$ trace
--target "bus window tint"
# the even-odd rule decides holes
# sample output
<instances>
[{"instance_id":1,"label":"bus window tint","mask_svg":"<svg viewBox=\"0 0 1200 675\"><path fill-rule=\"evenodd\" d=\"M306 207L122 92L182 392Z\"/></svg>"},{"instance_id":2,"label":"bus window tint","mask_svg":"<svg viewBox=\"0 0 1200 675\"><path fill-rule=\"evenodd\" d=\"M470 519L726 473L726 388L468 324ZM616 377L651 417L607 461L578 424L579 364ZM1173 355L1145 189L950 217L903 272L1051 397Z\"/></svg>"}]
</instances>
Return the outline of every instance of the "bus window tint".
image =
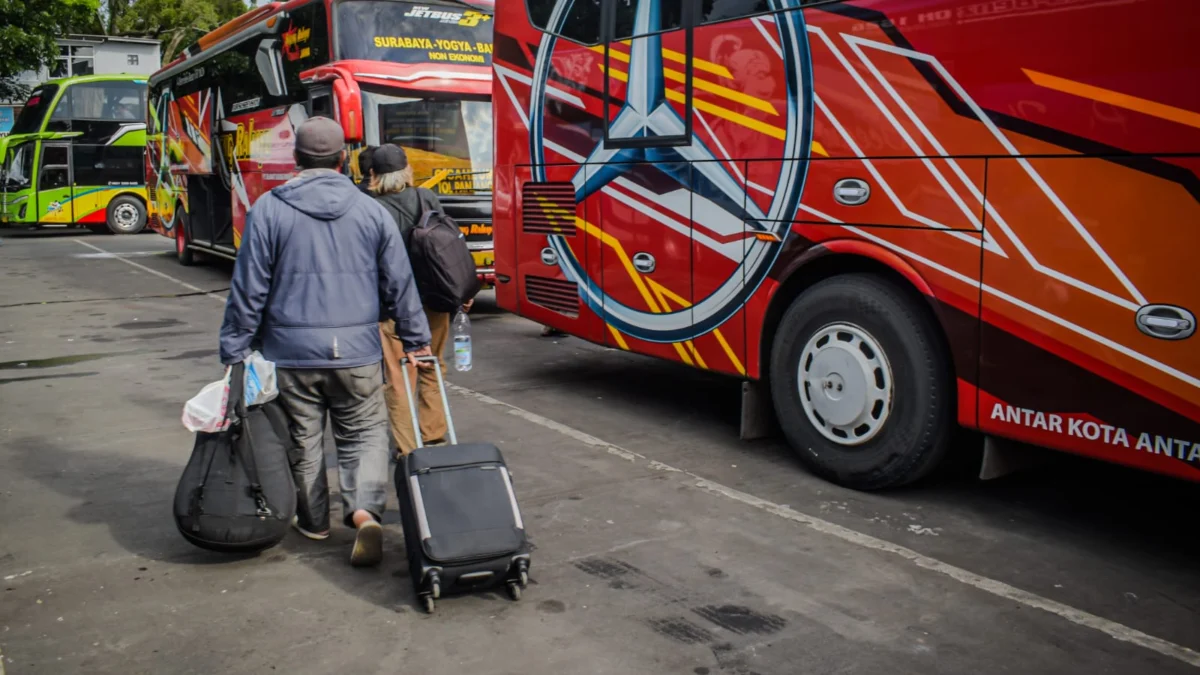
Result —
<instances>
[{"instance_id":1,"label":"bus window tint","mask_svg":"<svg viewBox=\"0 0 1200 675\"><path fill-rule=\"evenodd\" d=\"M419 183L441 169L448 169L454 172L488 172L492 167L492 133L491 102L475 100L403 98L364 90L364 123L368 145L394 143L405 148L413 168L415 178Z\"/></svg>"},{"instance_id":2,"label":"bus window tint","mask_svg":"<svg viewBox=\"0 0 1200 675\"><path fill-rule=\"evenodd\" d=\"M698 23L702 24L718 22L760 14L770 11L768 0L701 0L701 5Z\"/></svg>"},{"instance_id":3,"label":"bus window tint","mask_svg":"<svg viewBox=\"0 0 1200 675\"><path fill-rule=\"evenodd\" d=\"M30 142L9 147L5 164L5 186L7 190L16 191L29 188L32 182L34 143Z\"/></svg>"},{"instance_id":4,"label":"bus window tint","mask_svg":"<svg viewBox=\"0 0 1200 675\"><path fill-rule=\"evenodd\" d=\"M549 26L552 19L552 12L557 4L556 0L527 0L526 5L533 25L545 32L550 32L577 43L588 45L598 44L600 40L601 12L599 0L574 0L568 4L565 15L560 18L558 31Z\"/></svg>"},{"instance_id":5,"label":"bus window tint","mask_svg":"<svg viewBox=\"0 0 1200 675\"><path fill-rule=\"evenodd\" d=\"M444 62L450 64L490 66L492 53L492 17L486 13L446 6L429 6L367 0L354 0L336 4L337 50L340 59L358 59L408 63Z\"/></svg>"},{"instance_id":6,"label":"bus window tint","mask_svg":"<svg viewBox=\"0 0 1200 675\"><path fill-rule=\"evenodd\" d=\"M42 152L41 170L38 182L38 191L68 187L70 183L68 148L62 145L44 145Z\"/></svg>"},{"instance_id":7,"label":"bus window tint","mask_svg":"<svg viewBox=\"0 0 1200 675\"><path fill-rule=\"evenodd\" d=\"M306 98L300 76L301 72L330 62L329 33L325 4L321 2L314 2L290 11L282 30L282 54L286 85L286 96L295 101L300 101ZM363 33L355 37L361 42L367 39ZM255 75L261 82L261 75Z\"/></svg>"},{"instance_id":8,"label":"bus window tint","mask_svg":"<svg viewBox=\"0 0 1200 675\"><path fill-rule=\"evenodd\" d=\"M122 121L134 122L143 120L145 103L145 86L134 82L97 82L75 84L69 87L57 105L51 117L53 126L59 126L63 122L67 123L66 130L70 130L69 121L75 120Z\"/></svg>"},{"instance_id":9,"label":"bus window tint","mask_svg":"<svg viewBox=\"0 0 1200 675\"><path fill-rule=\"evenodd\" d=\"M644 25L637 24L638 9L643 2L649 4L651 0L618 0L615 4L615 26L612 39L621 40L679 28L682 24L683 0L659 0L657 13L651 12Z\"/></svg>"},{"instance_id":10,"label":"bus window tint","mask_svg":"<svg viewBox=\"0 0 1200 675\"><path fill-rule=\"evenodd\" d=\"M77 186L113 186L136 185L142 182L143 146L115 146L84 144L74 144L72 148L74 163L74 181Z\"/></svg>"},{"instance_id":11,"label":"bus window tint","mask_svg":"<svg viewBox=\"0 0 1200 675\"><path fill-rule=\"evenodd\" d=\"M50 84L41 87L33 91L14 123L10 133L14 135L18 134L33 133L40 131L47 112L58 90L58 86Z\"/></svg>"}]
</instances>

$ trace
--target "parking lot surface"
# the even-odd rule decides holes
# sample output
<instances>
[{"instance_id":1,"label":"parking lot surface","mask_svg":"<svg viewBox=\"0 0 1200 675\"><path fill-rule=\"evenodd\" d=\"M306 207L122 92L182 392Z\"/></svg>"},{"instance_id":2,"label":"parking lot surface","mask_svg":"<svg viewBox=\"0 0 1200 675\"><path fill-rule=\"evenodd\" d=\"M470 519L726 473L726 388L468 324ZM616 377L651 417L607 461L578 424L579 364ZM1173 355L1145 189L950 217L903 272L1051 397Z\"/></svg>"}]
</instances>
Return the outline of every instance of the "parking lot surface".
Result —
<instances>
[{"instance_id":1,"label":"parking lot surface","mask_svg":"<svg viewBox=\"0 0 1200 675\"><path fill-rule=\"evenodd\" d=\"M738 441L738 382L564 338L539 338L539 326L500 312L486 296L473 313L475 368L450 376L459 439L496 441L510 462L534 551L531 585L518 603L499 593L444 599L432 616L421 612L412 596L394 499L386 519L385 561L379 569L355 570L347 564L352 533L338 528L326 543L289 535L280 546L253 557L235 558L199 551L178 536L171 515L171 497L193 441L180 422L181 404L221 374L216 341L231 264L179 267L169 240L153 235L112 237L63 233L3 237L0 264L0 673L566 673L787 675L805 673L1071 673L1162 674L1195 672L1200 663L1200 581L1196 486L1058 455L1026 472L981 484L960 468L907 490L868 495L839 488L807 474L781 440Z\"/></svg>"}]
</instances>

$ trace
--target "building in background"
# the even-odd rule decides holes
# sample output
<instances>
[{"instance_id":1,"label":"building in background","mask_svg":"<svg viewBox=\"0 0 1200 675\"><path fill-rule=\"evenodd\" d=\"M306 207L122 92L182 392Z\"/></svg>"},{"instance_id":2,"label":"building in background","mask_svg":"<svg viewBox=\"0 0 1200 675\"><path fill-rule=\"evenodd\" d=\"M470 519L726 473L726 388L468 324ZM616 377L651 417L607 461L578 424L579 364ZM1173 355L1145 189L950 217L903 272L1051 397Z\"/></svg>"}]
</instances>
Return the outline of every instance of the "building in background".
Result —
<instances>
[{"instance_id":1,"label":"building in background","mask_svg":"<svg viewBox=\"0 0 1200 675\"><path fill-rule=\"evenodd\" d=\"M57 40L61 54L51 66L42 68L38 71L26 71L17 80L31 89L48 80L63 77L96 74L151 74L160 68L160 41L145 38L84 35L71 35ZM0 101L0 136L7 135L24 101Z\"/></svg>"}]
</instances>

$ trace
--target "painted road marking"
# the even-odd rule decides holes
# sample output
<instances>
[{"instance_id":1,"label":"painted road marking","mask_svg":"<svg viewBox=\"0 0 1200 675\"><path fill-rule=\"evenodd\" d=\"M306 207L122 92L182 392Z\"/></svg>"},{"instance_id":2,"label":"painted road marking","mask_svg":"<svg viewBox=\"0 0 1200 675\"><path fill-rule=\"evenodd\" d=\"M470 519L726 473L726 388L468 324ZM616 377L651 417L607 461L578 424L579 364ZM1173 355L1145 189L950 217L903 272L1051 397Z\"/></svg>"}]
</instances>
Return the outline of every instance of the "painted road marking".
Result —
<instances>
[{"instance_id":1,"label":"painted road marking","mask_svg":"<svg viewBox=\"0 0 1200 675\"><path fill-rule=\"evenodd\" d=\"M1137 645L1193 666L1200 667L1200 652L1142 632L1130 627L946 563L904 547L795 510L706 479L694 473L665 464L607 442L584 432L475 391L450 383L451 390L489 405L506 408L508 413L624 459L643 462L651 469L678 473L695 481L696 487L800 524L816 531L862 547L894 555L925 569L947 576L974 588L1011 601L1056 615L1072 623L1099 631L1117 640Z\"/></svg>"},{"instance_id":2,"label":"painted road marking","mask_svg":"<svg viewBox=\"0 0 1200 675\"><path fill-rule=\"evenodd\" d=\"M73 241L83 246L94 250L99 253L111 255L115 259L141 270L156 276L172 282L225 304L226 299L210 292L174 277L118 255L94 245L79 239L74 239Z\"/></svg>"},{"instance_id":3,"label":"painted road marking","mask_svg":"<svg viewBox=\"0 0 1200 675\"><path fill-rule=\"evenodd\" d=\"M1193 666L1200 667L1200 652L1145 633L1119 623L943 562L910 549L795 510L706 479L694 473L674 467L620 447L572 427L464 387L447 383L449 389L485 404L506 409L508 413L628 461L645 463L648 468L681 474L694 481L696 487L807 527L813 530L865 548L894 555L927 570L944 575L971 587L1008 600L1058 616L1072 623L1099 631L1119 641L1133 644ZM123 262L195 291L204 291L179 279L123 258L117 258ZM76 238L77 243L102 252L107 252ZM223 297L207 294L224 303Z\"/></svg>"}]
</instances>

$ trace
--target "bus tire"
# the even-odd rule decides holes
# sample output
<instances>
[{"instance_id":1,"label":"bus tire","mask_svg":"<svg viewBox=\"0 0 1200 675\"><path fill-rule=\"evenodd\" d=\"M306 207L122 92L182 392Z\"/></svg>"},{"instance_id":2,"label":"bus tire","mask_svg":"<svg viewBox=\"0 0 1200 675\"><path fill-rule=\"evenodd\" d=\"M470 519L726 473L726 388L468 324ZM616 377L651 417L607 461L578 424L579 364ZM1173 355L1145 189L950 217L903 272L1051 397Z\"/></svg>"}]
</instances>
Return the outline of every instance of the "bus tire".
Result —
<instances>
[{"instance_id":1,"label":"bus tire","mask_svg":"<svg viewBox=\"0 0 1200 675\"><path fill-rule=\"evenodd\" d=\"M955 423L953 382L939 330L929 309L886 278L869 274L846 274L821 281L799 295L783 315L772 346L770 377L773 403L784 434L805 465L818 475L843 486L865 491L901 486L922 478L936 467L948 449Z\"/></svg>"},{"instance_id":2,"label":"bus tire","mask_svg":"<svg viewBox=\"0 0 1200 675\"><path fill-rule=\"evenodd\" d=\"M187 227L187 219L185 214L181 211L177 211L177 216L174 231L175 247L177 259L180 264L184 266L193 266L196 262L196 257L194 251L188 246Z\"/></svg>"},{"instance_id":3,"label":"bus tire","mask_svg":"<svg viewBox=\"0 0 1200 675\"><path fill-rule=\"evenodd\" d=\"M114 234L138 234L145 228L147 220L147 209L140 199L130 195L120 195L112 200L109 204L106 216L106 223L109 230Z\"/></svg>"}]
</instances>

